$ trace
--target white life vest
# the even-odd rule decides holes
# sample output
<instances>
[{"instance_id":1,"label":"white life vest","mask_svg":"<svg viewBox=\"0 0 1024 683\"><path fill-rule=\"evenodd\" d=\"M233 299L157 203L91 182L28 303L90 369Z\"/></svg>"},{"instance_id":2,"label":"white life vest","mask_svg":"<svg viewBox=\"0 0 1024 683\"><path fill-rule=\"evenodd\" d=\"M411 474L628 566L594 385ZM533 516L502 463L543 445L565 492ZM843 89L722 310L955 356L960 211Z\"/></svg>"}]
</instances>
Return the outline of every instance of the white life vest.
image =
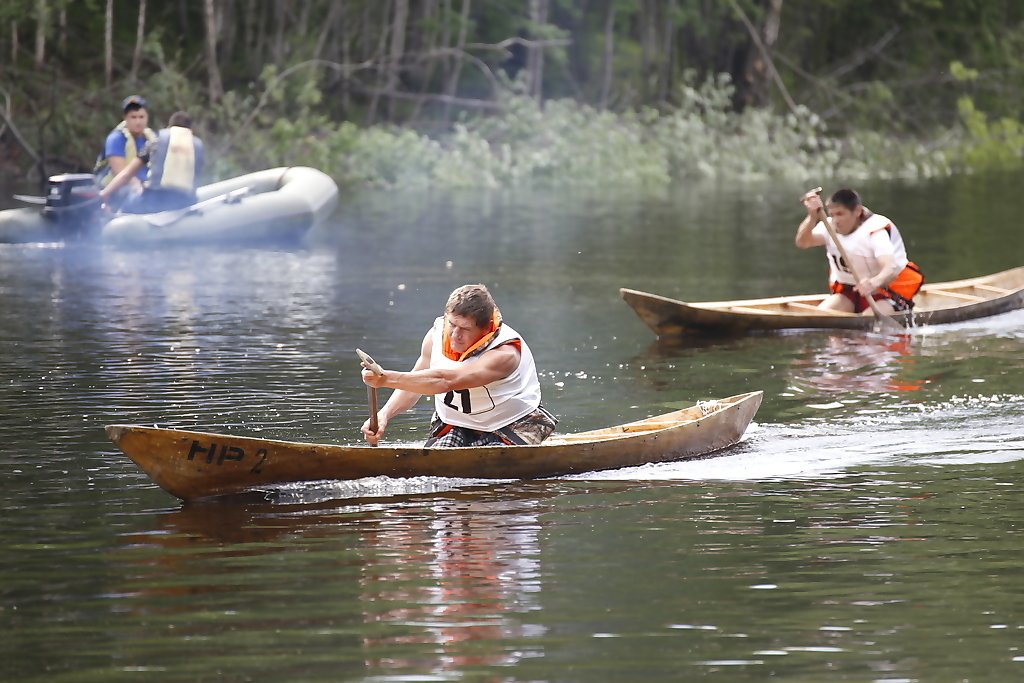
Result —
<instances>
[{"instance_id":1,"label":"white life vest","mask_svg":"<svg viewBox=\"0 0 1024 683\"><path fill-rule=\"evenodd\" d=\"M155 151L150 161L150 172L145 186L155 189L173 189L191 193L195 190L197 151L197 142L190 129L180 126L173 126L160 131Z\"/></svg>"},{"instance_id":2,"label":"white life vest","mask_svg":"<svg viewBox=\"0 0 1024 683\"><path fill-rule=\"evenodd\" d=\"M886 217L879 214L872 214L851 233L847 235L837 235L848 256L854 260L854 266L863 277L872 277L880 272L881 268L878 258L887 255L891 256L897 272L902 271L909 262L904 243L896 226ZM826 227L820 221L813 229L812 233L824 238L830 269L829 281L855 285L856 283L848 265L843 260ZM860 272L864 265L868 268L868 272Z\"/></svg>"},{"instance_id":3,"label":"white life vest","mask_svg":"<svg viewBox=\"0 0 1024 683\"><path fill-rule=\"evenodd\" d=\"M515 330L503 323L494 339L486 346L484 351L462 361L453 361L443 354L443 342L444 318L440 317L434 322L430 368L454 368L466 363L478 362L483 355L502 344L519 339L520 349L520 361L518 367L508 376L481 387L452 391L434 396L435 412L445 424L488 432L497 430L533 412L540 404L541 392L533 355L526 343Z\"/></svg>"}]
</instances>

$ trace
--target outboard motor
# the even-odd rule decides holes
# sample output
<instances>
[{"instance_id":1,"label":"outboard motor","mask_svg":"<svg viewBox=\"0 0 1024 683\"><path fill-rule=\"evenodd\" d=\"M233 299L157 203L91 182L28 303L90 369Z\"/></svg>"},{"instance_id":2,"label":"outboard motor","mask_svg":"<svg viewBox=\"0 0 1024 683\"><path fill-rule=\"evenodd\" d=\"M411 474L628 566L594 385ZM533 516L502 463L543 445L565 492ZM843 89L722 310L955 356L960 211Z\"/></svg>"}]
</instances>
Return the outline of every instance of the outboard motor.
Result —
<instances>
[{"instance_id":1,"label":"outboard motor","mask_svg":"<svg viewBox=\"0 0 1024 683\"><path fill-rule=\"evenodd\" d=\"M66 173L49 177L46 202L42 212L43 216L59 225L63 231L72 234L80 234L88 232L99 227L101 215L101 202L99 196L99 187L92 173Z\"/></svg>"}]
</instances>

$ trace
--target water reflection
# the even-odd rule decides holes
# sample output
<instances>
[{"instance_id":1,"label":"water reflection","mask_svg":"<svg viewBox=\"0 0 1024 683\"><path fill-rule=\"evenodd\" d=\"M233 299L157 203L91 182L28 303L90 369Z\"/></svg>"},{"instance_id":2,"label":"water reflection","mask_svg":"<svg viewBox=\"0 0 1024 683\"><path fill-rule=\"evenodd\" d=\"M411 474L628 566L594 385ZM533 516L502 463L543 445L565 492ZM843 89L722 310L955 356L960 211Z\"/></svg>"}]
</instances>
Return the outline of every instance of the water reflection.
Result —
<instances>
[{"instance_id":1,"label":"water reflection","mask_svg":"<svg viewBox=\"0 0 1024 683\"><path fill-rule=\"evenodd\" d=\"M522 648L508 649L499 645L511 639L542 635L542 627L520 622L516 615L540 609L535 596L540 592L537 500L519 500L482 503L471 501L446 501L430 506L429 516L422 510L398 509L360 539L375 551L363 570L361 582L367 622L387 628L370 628L364 639L370 666L382 668L408 668L440 674L472 666L513 664L524 656ZM423 645L411 656L394 655L397 648L412 643ZM425 661L424 652L432 652L432 661Z\"/></svg>"},{"instance_id":2,"label":"water reflection","mask_svg":"<svg viewBox=\"0 0 1024 683\"><path fill-rule=\"evenodd\" d=\"M281 505L278 501L238 497L217 503L191 504L158 515L152 530L129 533L121 539L133 570L121 594L134 606L135 616L193 611L196 598L236 615L236 627L262 631L269 619L298 628L313 621L319 630L357 632L365 666L374 669L452 674L468 666L509 665L528 655L528 649L502 647L503 641L543 635L543 628L521 620L524 614L539 610L540 575L539 514L548 495L505 490L499 495L483 492L351 500L324 500L314 493L313 502ZM322 583L314 589L328 601L319 616L291 613L286 606L261 600L282 584L308 583L312 578ZM311 577L309 558L298 560L294 550L317 554L327 547L323 559L334 571ZM352 626L348 606L359 605L362 625ZM297 573L282 575L297 560L303 563ZM280 563L267 561L277 553L283 554ZM337 600L339 611L333 614L329 605ZM215 551L216 562L204 559ZM199 626L189 638L205 630Z\"/></svg>"},{"instance_id":3,"label":"water reflection","mask_svg":"<svg viewBox=\"0 0 1024 683\"><path fill-rule=\"evenodd\" d=\"M845 394L852 391L879 393L895 391L906 392L918 391L933 380L929 377L921 378L915 377L915 360L914 338L909 334L890 335L858 334L830 332L808 339L808 343L798 350L790 367L793 386L800 391L811 391L826 394Z\"/></svg>"}]
</instances>

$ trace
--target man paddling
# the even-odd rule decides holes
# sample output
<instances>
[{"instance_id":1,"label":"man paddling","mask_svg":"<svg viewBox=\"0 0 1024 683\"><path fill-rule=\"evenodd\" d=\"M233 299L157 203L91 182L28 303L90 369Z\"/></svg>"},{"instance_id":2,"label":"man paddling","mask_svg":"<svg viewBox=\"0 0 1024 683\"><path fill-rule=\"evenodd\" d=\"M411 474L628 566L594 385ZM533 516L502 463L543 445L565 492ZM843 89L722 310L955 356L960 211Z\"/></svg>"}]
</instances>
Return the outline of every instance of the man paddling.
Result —
<instances>
[{"instance_id":1,"label":"man paddling","mask_svg":"<svg viewBox=\"0 0 1024 683\"><path fill-rule=\"evenodd\" d=\"M840 311L861 313L869 308L868 296L873 297L882 313L909 311L913 306L912 300L925 280L919 268L909 260L901 235L893 222L884 216L872 212L864 205L856 191L846 188L835 191L828 201L831 223L843 248L839 249L829 236L827 229L819 220L819 211L824 207L816 191L808 192L801 200L808 213L797 228L795 243L798 248L804 249L824 245L830 268L829 283L832 294L821 301L820 308ZM844 251L854 263L848 265L841 256ZM863 279L855 281L854 271Z\"/></svg>"},{"instance_id":2,"label":"man paddling","mask_svg":"<svg viewBox=\"0 0 1024 683\"><path fill-rule=\"evenodd\" d=\"M492 297L483 284L461 286L451 293L444 311L423 338L420 355L410 372L384 370L380 376L363 365L362 380L370 387L396 389L377 414L378 428L371 432L369 419L362 425L362 431L369 444L378 444L391 418L408 410L424 395L434 395L435 410L426 447L480 446L494 444L528 445L540 443L552 433L557 420L541 406L541 390L532 353L520 334L503 322Z\"/></svg>"}]
</instances>

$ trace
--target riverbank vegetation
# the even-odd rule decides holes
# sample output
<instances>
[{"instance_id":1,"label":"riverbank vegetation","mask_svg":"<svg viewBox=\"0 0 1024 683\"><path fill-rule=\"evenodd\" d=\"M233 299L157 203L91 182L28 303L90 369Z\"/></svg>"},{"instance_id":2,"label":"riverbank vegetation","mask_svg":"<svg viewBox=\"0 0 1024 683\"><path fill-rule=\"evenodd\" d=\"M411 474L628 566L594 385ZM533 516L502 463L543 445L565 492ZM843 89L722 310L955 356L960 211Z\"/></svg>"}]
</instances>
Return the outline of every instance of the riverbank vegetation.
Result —
<instances>
[{"instance_id":1,"label":"riverbank vegetation","mask_svg":"<svg viewBox=\"0 0 1024 683\"><path fill-rule=\"evenodd\" d=\"M134 0L9 0L0 10L0 144L4 174L39 177L58 171L90 169L104 134L120 119L120 98L135 91L148 99L154 124L163 124L174 109L190 110L209 149L209 176L220 177L274 165L312 165L349 185L471 187L522 184L653 185L703 178L921 177L1019 167L1023 158L1024 6L1012 0L276 0L214 0L166 2Z\"/></svg>"}]
</instances>

